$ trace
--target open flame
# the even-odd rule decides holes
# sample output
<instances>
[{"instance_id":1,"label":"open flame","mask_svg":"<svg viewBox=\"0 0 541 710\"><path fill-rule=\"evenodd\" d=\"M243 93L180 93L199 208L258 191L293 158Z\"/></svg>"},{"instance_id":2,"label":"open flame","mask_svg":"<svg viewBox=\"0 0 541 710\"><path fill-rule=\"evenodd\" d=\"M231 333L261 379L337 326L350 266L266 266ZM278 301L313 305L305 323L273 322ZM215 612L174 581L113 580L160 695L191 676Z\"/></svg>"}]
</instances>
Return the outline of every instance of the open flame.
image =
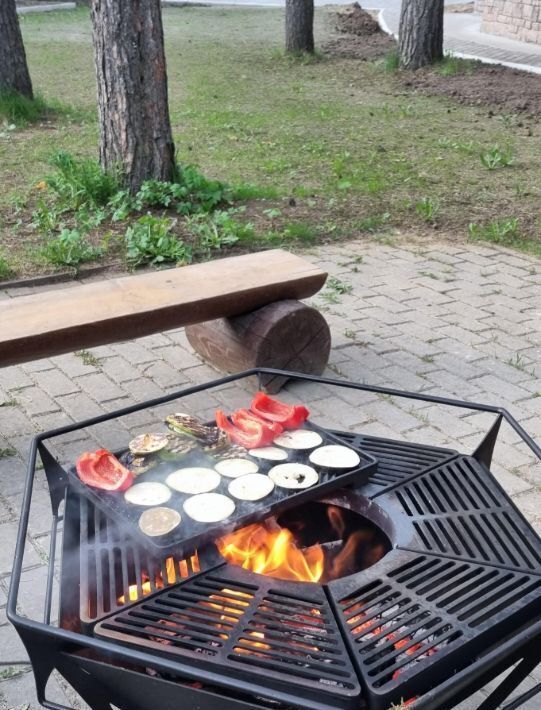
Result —
<instances>
[{"instance_id":1,"label":"open flame","mask_svg":"<svg viewBox=\"0 0 541 710\"><path fill-rule=\"evenodd\" d=\"M177 560L173 557L168 557L165 561L165 581L161 572L156 572L153 580L154 586L147 574L143 574L143 578L140 583L129 585L128 590L128 597L129 601L136 601L140 598L145 596L156 590L175 583L180 579L186 579L193 573L201 571L197 551L188 559ZM125 604L125 595L120 595L117 600L118 604ZM188 560L190 564L188 567Z\"/></svg>"},{"instance_id":2,"label":"open flame","mask_svg":"<svg viewBox=\"0 0 541 710\"><path fill-rule=\"evenodd\" d=\"M318 582L323 575L325 558L323 548L318 544L302 549L298 547L294 540L292 533L287 529L270 530L265 524L253 524L220 538L216 543L221 555L230 562L253 572L276 578L308 582Z\"/></svg>"}]
</instances>

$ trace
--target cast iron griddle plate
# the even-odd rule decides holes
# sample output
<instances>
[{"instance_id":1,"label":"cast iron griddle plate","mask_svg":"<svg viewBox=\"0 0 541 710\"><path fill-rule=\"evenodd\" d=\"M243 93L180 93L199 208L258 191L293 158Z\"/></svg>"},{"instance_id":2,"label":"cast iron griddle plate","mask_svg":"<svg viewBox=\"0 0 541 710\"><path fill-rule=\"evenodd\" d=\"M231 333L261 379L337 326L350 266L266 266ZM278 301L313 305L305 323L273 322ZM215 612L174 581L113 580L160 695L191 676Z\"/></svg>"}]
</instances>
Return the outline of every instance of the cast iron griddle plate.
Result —
<instances>
[{"instance_id":1,"label":"cast iron griddle plate","mask_svg":"<svg viewBox=\"0 0 541 710\"><path fill-rule=\"evenodd\" d=\"M183 520L178 527L167 535L157 538L148 537L140 530L138 523L140 515L147 508L126 503L123 492L109 493L88 487L80 481L74 467L67 469L71 486L90 500L124 527L127 532L148 548L167 553L182 554L239 528L264 519L304 502L315 499L334 490L353 484L362 486L377 466L376 459L369 454L345 443L325 430L310 423L306 426L316 431L324 438L322 445L331 444L345 445L355 449L362 460L360 466L352 470L344 471L328 469L319 469L319 482L309 488L301 490L290 490L277 487L266 497L255 502L235 500L235 511L229 518L215 523L200 523L190 518L183 510L183 501L192 496L173 491L170 499L164 506L178 510ZM186 456L181 462L165 462L137 477L137 482L156 481L164 483L168 475L174 470L195 466L207 466L212 469L218 461L200 452ZM292 451L286 461L309 464L309 452ZM227 488L232 479L222 476L219 486L213 492L229 496ZM265 474L274 464L287 462L266 462L258 460L260 471Z\"/></svg>"}]
</instances>

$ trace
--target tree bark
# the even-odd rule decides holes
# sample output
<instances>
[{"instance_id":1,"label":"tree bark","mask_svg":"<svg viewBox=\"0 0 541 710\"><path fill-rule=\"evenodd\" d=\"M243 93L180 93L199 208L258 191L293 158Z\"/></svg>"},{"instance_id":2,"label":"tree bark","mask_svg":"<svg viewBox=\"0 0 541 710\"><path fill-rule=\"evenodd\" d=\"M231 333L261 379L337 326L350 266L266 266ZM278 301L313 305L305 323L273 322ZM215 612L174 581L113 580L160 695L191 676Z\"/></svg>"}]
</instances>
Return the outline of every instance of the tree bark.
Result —
<instances>
[{"instance_id":1,"label":"tree bark","mask_svg":"<svg viewBox=\"0 0 541 710\"><path fill-rule=\"evenodd\" d=\"M314 16L314 0L286 0L285 28L286 34L286 53L314 52L313 22Z\"/></svg>"},{"instance_id":2,"label":"tree bark","mask_svg":"<svg viewBox=\"0 0 541 710\"><path fill-rule=\"evenodd\" d=\"M415 70L423 66L439 61L443 58L443 40L444 0L403 0L400 19L398 48L400 64L402 68Z\"/></svg>"},{"instance_id":3,"label":"tree bark","mask_svg":"<svg viewBox=\"0 0 541 710\"><path fill-rule=\"evenodd\" d=\"M100 161L103 169L120 169L127 187L134 194L146 179L172 181L175 173L175 152L169 117L167 79L160 0L92 0L91 12L92 16L94 52L96 70L100 135Z\"/></svg>"},{"instance_id":4,"label":"tree bark","mask_svg":"<svg viewBox=\"0 0 541 710\"><path fill-rule=\"evenodd\" d=\"M16 10L15 0L0 0L0 91L16 92L29 98L33 97L32 85L28 69L23 41Z\"/></svg>"}]
</instances>

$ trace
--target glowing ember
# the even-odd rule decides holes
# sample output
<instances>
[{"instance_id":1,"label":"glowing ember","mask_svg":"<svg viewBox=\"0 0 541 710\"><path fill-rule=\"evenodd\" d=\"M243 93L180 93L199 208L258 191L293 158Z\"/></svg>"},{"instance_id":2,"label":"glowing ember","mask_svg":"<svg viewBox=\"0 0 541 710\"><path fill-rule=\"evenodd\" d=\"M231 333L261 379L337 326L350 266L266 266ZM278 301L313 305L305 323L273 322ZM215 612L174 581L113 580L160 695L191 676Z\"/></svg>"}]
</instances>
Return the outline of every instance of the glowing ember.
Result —
<instances>
[{"instance_id":1,"label":"glowing ember","mask_svg":"<svg viewBox=\"0 0 541 710\"><path fill-rule=\"evenodd\" d=\"M179 579L183 579L187 578L194 572L200 572L200 567L197 552L189 558L191 572L188 563L188 559L176 560L172 557L168 557L165 561L166 578L164 585L164 580L160 572L156 572L154 579L154 585L152 585L148 575L144 575L140 584L129 585L128 590L128 595L129 601L136 601L140 598L145 596L158 589L161 589L168 585L173 584ZM125 595L120 595L117 600L118 604L125 604Z\"/></svg>"},{"instance_id":2,"label":"glowing ember","mask_svg":"<svg viewBox=\"0 0 541 710\"><path fill-rule=\"evenodd\" d=\"M216 544L223 557L232 563L254 572L276 578L308 582L318 582L322 576L324 569L324 552L320 545L315 545L301 550L296 544L290 531L286 529L270 530L263 524L254 524L241 529L219 539Z\"/></svg>"}]
</instances>

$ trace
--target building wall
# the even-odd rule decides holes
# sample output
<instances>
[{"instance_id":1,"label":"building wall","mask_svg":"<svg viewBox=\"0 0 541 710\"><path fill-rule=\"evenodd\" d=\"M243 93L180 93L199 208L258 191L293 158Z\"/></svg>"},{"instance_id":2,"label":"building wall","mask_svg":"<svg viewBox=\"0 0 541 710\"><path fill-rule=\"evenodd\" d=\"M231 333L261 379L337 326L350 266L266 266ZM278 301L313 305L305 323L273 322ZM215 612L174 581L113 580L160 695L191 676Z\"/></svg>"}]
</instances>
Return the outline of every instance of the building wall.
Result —
<instances>
[{"instance_id":1,"label":"building wall","mask_svg":"<svg viewBox=\"0 0 541 710\"><path fill-rule=\"evenodd\" d=\"M541 0L477 0L476 11L481 4L483 16L481 29L485 32L504 36L523 41L541 44Z\"/></svg>"}]
</instances>

